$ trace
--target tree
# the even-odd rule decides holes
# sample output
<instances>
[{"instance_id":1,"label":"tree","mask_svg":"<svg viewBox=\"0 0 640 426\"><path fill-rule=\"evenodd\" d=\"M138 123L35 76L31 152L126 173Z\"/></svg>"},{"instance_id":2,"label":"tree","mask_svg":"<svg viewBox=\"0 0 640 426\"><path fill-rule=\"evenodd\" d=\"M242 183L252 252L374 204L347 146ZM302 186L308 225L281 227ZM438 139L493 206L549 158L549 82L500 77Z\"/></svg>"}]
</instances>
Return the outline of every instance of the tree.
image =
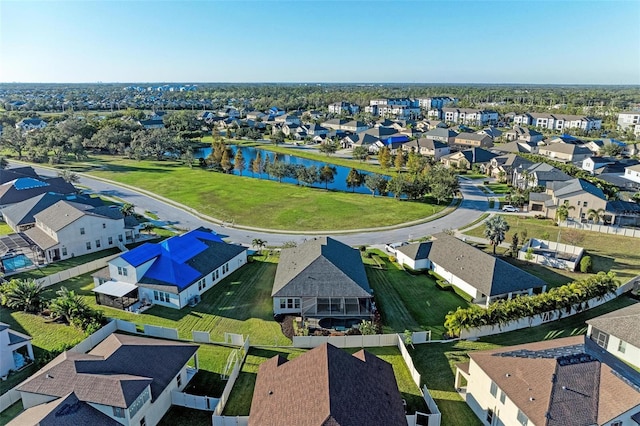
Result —
<instances>
[{"instance_id":1,"label":"tree","mask_svg":"<svg viewBox=\"0 0 640 426\"><path fill-rule=\"evenodd\" d=\"M510 248L511 250L511 257L517 258L518 256L518 252L519 236L517 232L513 234L512 239L512 243Z\"/></svg>"},{"instance_id":2,"label":"tree","mask_svg":"<svg viewBox=\"0 0 640 426\"><path fill-rule=\"evenodd\" d=\"M152 233L150 232L156 227L150 222L145 222L140 225L140 231L145 232L148 234Z\"/></svg>"},{"instance_id":3,"label":"tree","mask_svg":"<svg viewBox=\"0 0 640 426\"><path fill-rule=\"evenodd\" d=\"M601 208L597 209L592 209L594 208L587 210L587 218L595 223L599 223L602 219L604 215L605 210Z\"/></svg>"},{"instance_id":4,"label":"tree","mask_svg":"<svg viewBox=\"0 0 640 426\"><path fill-rule=\"evenodd\" d=\"M296 170L298 180L304 184L311 186L319 181L319 171L316 165L311 166L307 167L302 166Z\"/></svg>"},{"instance_id":5,"label":"tree","mask_svg":"<svg viewBox=\"0 0 640 426\"><path fill-rule=\"evenodd\" d=\"M328 156L335 154L337 152L338 146L336 143L329 140L326 141L320 145L319 150L321 152Z\"/></svg>"},{"instance_id":6,"label":"tree","mask_svg":"<svg viewBox=\"0 0 640 426\"><path fill-rule=\"evenodd\" d=\"M52 315L63 318L70 324L71 324L74 318L83 316L89 312L90 310L89 306L84 301L81 296L77 295L74 290L70 290L63 286L55 293L59 296L52 300L49 306Z\"/></svg>"},{"instance_id":7,"label":"tree","mask_svg":"<svg viewBox=\"0 0 640 426\"><path fill-rule=\"evenodd\" d=\"M135 211L135 207L133 204L129 203L125 203L120 206L120 212L125 216L133 216L133 215Z\"/></svg>"},{"instance_id":8,"label":"tree","mask_svg":"<svg viewBox=\"0 0 640 426\"><path fill-rule=\"evenodd\" d=\"M267 173L277 179L280 183L285 176L286 178L287 170L286 165L275 157L273 163L268 163L267 168L266 166Z\"/></svg>"},{"instance_id":9,"label":"tree","mask_svg":"<svg viewBox=\"0 0 640 426\"><path fill-rule=\"evenodd\" d=\"M42 298L45 288L34 280L12 280L9 285L9 289L6 294L6 304L9 308L16 309L20 309L26 312L37 312L40 308L43 302Z\"/></svg>"},{"instance_id":10,"label":"tree","mask_svg":"<svg viewBox=\"0 0 640 426\"><path fill-rule=\"evenodd\" d=\"M64 169L66 170L61 170L57 173L59 177L63 178L66 182L71 184L78 183L80 179L80 176L76 173L70 170Z\"/></svg>"},{"instance_id":11,"label":"tree","mask_svg":"<svg viewBox=\"0 0 640 426\"><path fill-rule=\"evenodd\" d=\"M354 191L355 193L355 188L359 187L363 184L364 180L364 175L358 172L358 170L354 168L352 168L349 173L346 179L347 188L351 188L353 193Z\"/></svg>"},{"instance_id":12,"label":"tree","mask_svg":"<svg viewBox=\"0 0 640 426\"><path fill-rule=\"evenodd\" d=\"M22 159L23 153L27 147L28 141L24 134L12 126L8 126L4 128L4 129L0 140L3 146L8 148L14 151L18 155L18 159Z\"/></svg>"},{"instance_id":13,"label":"tree","mask_svg":"<svg viewBox=\"0 0 640 426\"><path fill-rule=\"evenodd\" d=\"M352 153L352 157L362 162L366 160L369 156L369 152L367 148L364 146L357 146L353 148Z\"/></svg>"},{"instance_id":14,"label":"tree","mask_svg":"<svg viewBox=\"0 0 640 426\"><path fill-rule=\"evenodd\" d=\"M405 177L399 174L399 175L392 177L389 181L386 189L394 194L394 198L399 199L406 191L408 187L408 183Z\"/></svg>"},{"instance_id":15,"label":"tree","mask_svg":"<svg viewBox=\"0 0 640 426\"><path fill-rule=\"evenodd\" d=\"M409 173L415 176L422 172L427 168L428 164L428 160L423 156L412 151L408 155L406 165Z\"/></svg>"},{"instance_id":16,"label":"tree","mask_svg":"<svg viewBox=\"0 0 640 426\"><path fill-rule=\"evenodd\" d=\"M405 157L402 151L398 151L395 156L394 161L394 165L396 169L397 172L399 172L404 168L406 161L405 162Z\"/></svg>"},{"instance_id":17,"label":"tree","mask_svg":"<svg viewBox=\"0 0 640 426\"><path fill-rule=\"evenodd\" d=\"M334 182L335 176L337 173L337 169L327 164L325 164L320 170L319 174L319 178L320 182L325 184L325 189L328 190L328 184Z\"/></svg>"},{"instance_id":18,"label":"tree","mask_svg":"<svg viewBox=\"0 0 640 426\"><path fill-rule=\"evenodd\" d=\"M496 255L496 247L505 240L506 233L510 228L508 224L502 216L493 216L485 222L484 236L488 238L490 242L493 247L493 254Z\"/></svg>"},{"instance_id":19,"label":"tree","mask_svg":"<svg viewBox=\"0 0 640 426\"><path fill-rule=\"evenodd\" d=\"M259 238L256 238L252 240L252 246L257 248L261 250L262 249L266 246L267 243L268 242Z\"/></svg>"},{"instance_id":20,"label":"tree","mask_svg":"<svg viewBox=\"0 0 640 426\"><path fill-rule=\"evenodd\" d=\"M220 164L220 165L226 174L227 173L233 168L233 166L231 162L231 154L230 156L229 150L225 149L222 155L222 158Z\"/></svg>"},{"instance_id":21,"label":"tree","mask_svg":"<svg viewBox=\"0 0 640 426\"><path fill-rule=\"evenodd\" d=\"M242 174L246 167L246 163L243 155L241 147L237 147L236 156L235 154L234 163L234 168L242 177Z\"/></svg>"},{"instance_id":22,"label":"tree","mask_svg":"<svg viewBox=\"0 0 640 426\"><path fill-rule=\"evenodd\" d=\"M0 170L3 170L7 168L9 164L8 163L7 159L3 156L1 157L0 158Z\"/></svg>"},{"instance_id":23,"label":"tree","mask_svg":"<svg viewBox=\"0 0 640 426\"><path fill-rule=\"evenodd\" d=\"M254 174L258 174L259 178L264 171L264 164L262 158L261 151L257 150L255 159L252 161L251 166L252 171Z\"/></svg>"},{"instance_id":24,"label":"tree","mask_svg":"<svg viewBox=\"0 0 640 426\"><path fill-rule=\"evenodd\" d=\"M285 139L285 134L281 131L283 130L279 130L271 137L271 141L277 146L279 143L283 143Z\"/></svg>"},{"instance_id":25,"label":"tree","mask_svg":"<svg viewBox=\"0 0 640 426\"><path fill-rule=\"evenodd\" d=\"M570 210L575 210L574 206L569 205L569 202L565 200L565 202L557 207L556 214L556 218L558 222L558 224L563 221L565 221L568 219Z\"/></svg>"},{"instance_id":26,"label":"tree","mask_svg":"<svg viewBox=\"0 0 640 426\"><path fill-rule=\"evenodd\" d=\"M606 156L615 157L621 155L623 151L623 148L617 144L613 143L611 143L604 145L600 150L601 154Z\"/></svg>"},{"instance_id":27,"label":"tree","mask_svg":"<svg viewBox=\"0 0 640 426\"><path fill-rule=\"evenodd\" d=\"M379 174L369 174L365 176L364 183L367 188L372 192L372 196L376 197L375 196L376 189L382 196L385 192L386 194L387 179L383 176Z\"/></svg>"},{"instance_id":28,"label":"tree","mask_svg":"<svg viewBox=\"0 0 640 426\"><path fill-rule=\"evenodd\" d=\"M383 170L387 170L390 168L391 164L391 155L389 149L386 147L384 147L379 150L378 155L378 161L380 166Z\"/></svg>"},{"instance_id":29,"label":"tree","mask_svg":"<svg viewBox=\"0 0 640 426\"><path fill-rule=\"evenodd\" d=\"M592 260L590 256L585 256L581 259L580 264L580 271L583 273L587 273L591 271L592 267Z\"/></svg>"}]
</instances>

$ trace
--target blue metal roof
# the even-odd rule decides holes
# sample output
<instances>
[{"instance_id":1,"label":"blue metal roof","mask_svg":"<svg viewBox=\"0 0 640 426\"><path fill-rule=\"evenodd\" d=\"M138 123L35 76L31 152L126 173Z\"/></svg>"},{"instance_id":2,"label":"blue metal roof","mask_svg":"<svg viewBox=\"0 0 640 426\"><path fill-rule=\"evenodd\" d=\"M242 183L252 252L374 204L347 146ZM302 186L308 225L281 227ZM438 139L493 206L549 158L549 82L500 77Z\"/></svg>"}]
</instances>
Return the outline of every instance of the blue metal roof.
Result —
<instances>
[{"instance_id":1,"label":"blue metal roof","mask_svg":"<svg viewBox=\"0 0 640 426\"><path fill-rule=\"evenodd\" d=\"M13 186L18 190L30 189L40 187L49 186L49 184L40 180L34 178L28 177L22 177L24 178L19 178L14 181Z\"/></svg>"},{"instance_id":2,"label":"blue metal roof","mask_svg":"<svg viewBox=\"0 0 640 426\"><path fill-rule=\"evenodd\" d=\"M146 243L121 255L125 261L135 267L154 259L153 263L143 277L174 284L181 290L200 277L201 273L186 263L209 247L201 241L211 241L224 243L220 237L216 234L199 229L196 229L182 235L172 237L160 243L155 244Z\"/></svg>"}]
</instances>

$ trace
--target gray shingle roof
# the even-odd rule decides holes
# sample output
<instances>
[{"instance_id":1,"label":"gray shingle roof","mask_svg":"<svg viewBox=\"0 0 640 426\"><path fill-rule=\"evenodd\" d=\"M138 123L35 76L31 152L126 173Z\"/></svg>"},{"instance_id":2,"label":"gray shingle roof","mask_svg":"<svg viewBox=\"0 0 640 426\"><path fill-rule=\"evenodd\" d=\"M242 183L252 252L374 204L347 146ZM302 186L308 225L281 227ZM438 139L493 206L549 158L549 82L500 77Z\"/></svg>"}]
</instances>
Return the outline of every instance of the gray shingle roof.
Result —
<instances>
[{"instance_id":1,"label":"gray shingle roof","mask_svg":"<svg viewBox=\"0 0 640 426\"><path fill-rule=\"evenodd\" d=\"M590 325L600 330L616 337L640 349L640 303L636 303L626 307L594 318L586 321Z\"/></svg>"},{"instance_id":2,"label":"gray shingle roof","mask_svg":"<svg viewBox=\"0 0 640 426\"><path fill-rule=\"evenodd\" d=\"M35 223L34 215L53 205L59 201L66 200L94 206L97 207L104 204L100 198L87 197L73 194L61 194L48 192L9 206L2 210L4 217L16 225L23 225Z\"/></svg>"},{"instance_id":3,"label":"gray shingle roof","mask_svg":"<svg viewBox=\"0 0 640 426\"><path fill-rule=\"evenodd\" d=\"M116 220L123 219L123 216L119 209L113 206L104 206L96 207L84 204L62 200L34 215L36 219L46 225L54 231L58 231L62 229L82 217L87 215L112 220Z\"/></svg>"},{"instance_id":4,"label":"gray shingle roof","mask_svg":"<svg viewBox=\"0 0 640 426\"><path fill-rule=\"evenodd\" d=\"M272 293L272 297L371 297L371 291L361 258L358 251L330 237L323 237L310 240L297 247L282 250L274 282Z\"/></svg>"},{"instance_id":5,"label":"gray shingle roof","mask_svg":"<svg viewBox=\"0 0 640 426\"><path fill-rule=\"evenodd\" d=\"M601 189L597 187L589 182L581 179L572 179L562 182L556 182L554 185L554 193L555 197L564 197L577 192L586 192L606 201L606 197Z\"/></svg>"},{"instance_id":6,"label":"gray shingle roof","mask_svg":"<svg viewBox=\"0 0 640 426\"><path fill-rule=\"evenodd\" d=\"M43 250L46 250L58 244L58 242L47 234L41 229L37 227L33 227L23 232L24 234Z\"/></svg>"},{"instance_id":7,"label":"gray shingle roof","mask_svg":"<svg viewBox=\"0 0 640 426\"><path fill-rule=\"evenodd\" d=\"M249 426L311 425L326 426L387 425L407 425L402 400L391 365L366 351L362 350L352 355L329 344L324 344L290 361L277 356L263 363L258 370L249 419ZM297 394L305 396L296 399L295 403L291 402L291 393L294 389Z\"/></svg>"},{"instance_id":8,"label":"gray shingle roof","mask_svg":"<svg viewBox=\"0 0 640 426\"><path fill-rule=\"evenodd\" d=\"M72 185L68 183L61 178L45 178L21 177L0 185L0 205L7 205L17 203L47 192L54 192L64 194L72 194L76 192L76 188Z\"/></svg>"},{"instance_id":9,"label":"gray shingle roof","mask_svg":"<svg viewBox=\"0 0 640 426\"><path fill-rule=\"evenodd\" d=\"M429 254L432 246L432 242L422 242L418 243L414 243L399 247L395 249L408 257L413 260L420 260L429 258Z\"/></svg>"},{"instance_id":10,"label":"gray shingle roof","mask_svg":"<svg viewBox=\"0 0 640 426\"><path fill-rule=\"evenodd\" d=\"M446 269L478 290L484 295L493 296L515 291L545 286L544 281L498 258L492 256L454 237L443 233L439 233L433 236L432 246L428 257L431 261Z\"/></svg>"}]
</instances>

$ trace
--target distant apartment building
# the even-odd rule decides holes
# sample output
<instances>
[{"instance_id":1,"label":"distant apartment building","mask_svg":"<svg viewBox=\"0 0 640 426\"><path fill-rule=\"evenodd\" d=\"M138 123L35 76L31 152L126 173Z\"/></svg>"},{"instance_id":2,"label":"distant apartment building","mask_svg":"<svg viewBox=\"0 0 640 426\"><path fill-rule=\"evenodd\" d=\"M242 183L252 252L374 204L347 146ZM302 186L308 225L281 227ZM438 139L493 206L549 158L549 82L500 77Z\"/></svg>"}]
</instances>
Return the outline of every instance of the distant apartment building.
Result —
<instances>
[{"instance_id":1,"label":"distant apartment building","mask_svg":"<svg viewBox=\"0 0 640 426\"><path fill-rule=\"evenodd\" d=\"M433 97L421 98L417 99L419 107L430 110L433 109L440 109L449 105L453 105L457 104L458 100L457 98L448 97L444 96L439 96L437 97Z\"/></svg>"},{"instance_id":2,"label":"distant apartment building","mask_svg":"<svg viewBox=\"0 0 640 426\"><path fill-rule=\"evenodd\" d=\"M414 118L420 115L420 108L418 100L406 98L394 98L392 99L375 99L371 100L369 105L365 107L365 112L369 113L375 116L393 116L402 119Z\"/></svg>"},{"instance_id":3,"label":"distant apartment building","mask_svg":"<svg viewBox=\"0 0 640 426\"><path fill-rule=\"evenodd\" d=\"M515 124L522 126L533 126L537 128L548 129L562 131L569 129L581 129L585 131L596 130L602 128L602 120L598 118L579 115L570 115L541 113L526 113L515 115L513 120Z\"/></svg>"},{"instance_id":4,"label":"distant apartment building","mask_svg":"<svg viewBox=\"0 0 640 426\"><path fill-rule=\"evenodd\" d=\"M461 124L481 126L498 123L497 122L499 118L497 111L466 108L442 108L442 114L441 119L447 122L452 122Z\"/></svg>"},{"instance_id":5,"label":"distant apartment building","mask_svg":"<svg viewBox=\"0 0 640 426\"><path fill-rule=\"evenodd\" d=\"M619 130L626 130L630 128L633 129L634 135L640 136L640 111L633 112L632 110L628 112L623 112L618 115L618 122L617 122Z\"/></svg>"},{"instance_id":6,"label":"distant apartment building","mask_svg":"<svg viewBox=\"0 0 640 426\"><path fill-rule=\"evenodd\" d=\"M328 107L328 112L334 114L339 114L343 113L352 115L360 112L360 107L359 105L346 102L342 101L342 102L331 103Z\"/></svg>"}]
</instances>

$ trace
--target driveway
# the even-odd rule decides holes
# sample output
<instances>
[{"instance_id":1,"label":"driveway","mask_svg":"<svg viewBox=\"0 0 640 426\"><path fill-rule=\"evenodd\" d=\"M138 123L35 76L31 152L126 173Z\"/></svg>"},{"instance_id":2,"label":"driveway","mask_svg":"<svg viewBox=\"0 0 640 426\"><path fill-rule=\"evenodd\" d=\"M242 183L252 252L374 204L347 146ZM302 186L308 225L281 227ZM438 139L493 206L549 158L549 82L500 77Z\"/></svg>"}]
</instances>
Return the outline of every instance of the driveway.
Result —
<instances>
[{"instance_id":1,"label":"driveway","mask_svg":"<svg viewBox=\"0 0 640 426\"><path fill-rule=\"evenodd\" d=\"M95 193L119 198L134 205L138 212L151 211L158 215L159 219L182 229L194 229L201 226L209 228L235 242L250 245L252 240L257 238L267 241L269 246L277 246L289 241L301 242L307 239L327 234L322 233L286 234L250 230L233 227L223 226L190 213L188 208L181 208L134 190L82 175L79 184L89 188ZM349 245L369 245L416 239L437 233L447 229L454 229L473 221L489 210L487 196L470 181L460 179L460 186L464 199L456 210L448 215L430 222L409 226L403 228L383 231L366 232L355 230L351 233L337 234L335 238ZM52 176L56 174L53 170L43 167L33 166L37 173L46 176Z\"/></svg>"}]
</instances>

